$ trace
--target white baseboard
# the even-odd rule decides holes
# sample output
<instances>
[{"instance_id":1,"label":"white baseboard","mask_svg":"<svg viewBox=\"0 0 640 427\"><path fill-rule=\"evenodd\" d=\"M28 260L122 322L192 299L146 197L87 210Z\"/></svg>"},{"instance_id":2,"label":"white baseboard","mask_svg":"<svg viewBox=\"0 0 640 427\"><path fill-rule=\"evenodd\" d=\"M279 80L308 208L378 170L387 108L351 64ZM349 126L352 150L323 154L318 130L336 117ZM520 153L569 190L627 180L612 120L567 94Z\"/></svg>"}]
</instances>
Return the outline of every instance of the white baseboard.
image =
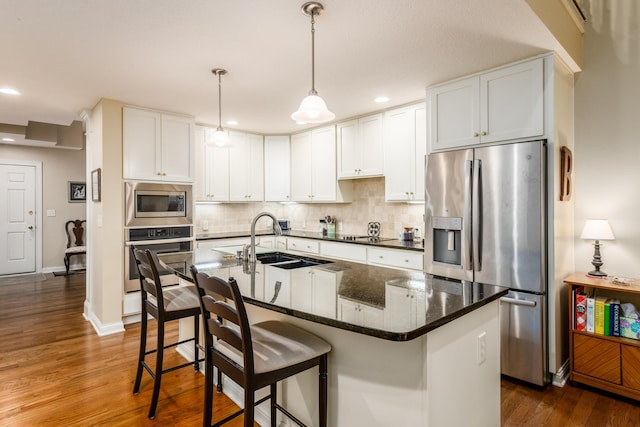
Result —
<instances>
[{"instance_id":1,"label":"white baseboard","mask_svg":"<svg viewBox=\"0 0 640 427\"><path fill-rule=\"evenodd\" d=\"M63 264L62 266L45 267L42 269L42 273L52 273L66 270L66 268ZM70 267L70 271L77 270L84 270L86 269L86 265L77 264L75 265L71 265Z\"/></svg>"},{"instance_id":2,"label":"white baseboard","mask_svg":"<svg viewBox=\"0 0 640 427\"><path fill-rule=\"evenodd\" d=\"M568 380L569 376L569 360L567 359L560 368L553 376L552 382L553 386L562 387L565 385Z\"/></svg>"},{"instance_id":3,"label":"white baseboard","mask_svg":"<svg viewBox=\"0 0 640 427\"><path fill-rule=\"evenodd\" d=\"M90 310L89 302L86 299L84 303L84 308L83 317L88 321L89 321L98 335L99 336L104 336L124 332L125 330L122 321L118 322L114 322L110 324L104 325L100 322L99 318Z\"/></svg>"}]
</instances>

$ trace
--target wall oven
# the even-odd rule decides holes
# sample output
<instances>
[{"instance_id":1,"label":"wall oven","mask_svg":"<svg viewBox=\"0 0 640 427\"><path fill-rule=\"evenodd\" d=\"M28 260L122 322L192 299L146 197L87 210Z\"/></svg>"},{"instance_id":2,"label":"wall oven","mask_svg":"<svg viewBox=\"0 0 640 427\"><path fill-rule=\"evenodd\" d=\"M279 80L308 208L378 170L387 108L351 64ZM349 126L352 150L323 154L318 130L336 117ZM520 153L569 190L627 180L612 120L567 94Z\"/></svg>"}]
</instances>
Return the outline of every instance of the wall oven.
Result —
<instances>
[{"instance_id":1,"label":"wall oven","mask_svg":"<svg viewBox=\"0 0 640 427\"><path fill-rule=\"evenodd\" d=\"M139 227L192 224L192 189L190 185L165 184L132 182L125 182L125 226L130 227Z\"/></svg>"},{"instance_id":2,"label":"wall oven","mask_svg":"<svg viewBox=\"0 0 640 427\"><path fill-rule=\"evenodd\" d=\"M189 269L193 261L194 238L193 233L193 226L188 226L137 228L126 229L125 244L125 292L139 291L140 287L138 270L131 251L131 246L144 250L148 249L157 253L160 260L169 266L182 273L189 274ZM171 273L160 271L161 275ZM170 284L163 281L163 285Z\"/></svg>"}]
</instances>

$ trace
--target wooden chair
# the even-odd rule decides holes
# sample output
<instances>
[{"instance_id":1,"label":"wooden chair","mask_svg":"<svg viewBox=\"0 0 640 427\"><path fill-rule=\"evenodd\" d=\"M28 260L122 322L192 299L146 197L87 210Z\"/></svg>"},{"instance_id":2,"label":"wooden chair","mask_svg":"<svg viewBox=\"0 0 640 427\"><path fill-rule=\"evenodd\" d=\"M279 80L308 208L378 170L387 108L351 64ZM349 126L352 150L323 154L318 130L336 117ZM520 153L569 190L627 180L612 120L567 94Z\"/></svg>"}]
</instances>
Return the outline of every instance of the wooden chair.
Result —
<instances>
[{"instance_id":1,"label":"wooden chair","mask_svg":"<svg viewBox=\"0 0 640 427\"><path fill-rule=\"evenodd\" d=\"M250 326L243 300L235 279L231 278L227 281L198 272L196 267L192 265L191 270L199 293L205 331L205 386L203 426L211 427L213 399L213 376L214 366L236 383L244 388L244 408L214 424L213 427L219 427L244 412L244 427L254 426L254 406L270 399L271 409L271 426L276 427L276 408L300 426L305 426L298 419L277 403L277 382L315 366L319 366L319 426L327 427L327 354L332 348L326 341L304 330L284 322L276 321L264 321ZM255 391L270 385L270 394L256 402Z\"/></svg>"},{"instance_id":2,"label":"wooden chair","mask_svg":"<svg viewBox=\"0 0 640 427\"><path fill-rule=\"evenodd\" d=\"M152 399L148 418L153 419L155 415L161 383L161 377L165 373L193 365L195 370L199 372L199 363L205 360L199 357L199 344L198 346L200 305L197 291L194 286L163 288L159 272L160 263L155 253L148 250L142 251L132 246L131 249L137 265L140 277L141 306L141 328L139 353L136 377L133 391L134 395L138 394L140 388L143 369L147 371L154 380ZM170 321L191 317L194 317L194 338L188 339L165 345L164 338L165 323ZM194 361L165 369L163 369L163 360L164 350L194 340ZM146 348L148 321L148 315L153 316L157 321L157 344L155 349L147 351ZM155 371L151 369L145 361L145 356L156 353Z\"/></svg>"},{"instance_id":3,"label":"wooden chair","mask_svg":"<svg viewBox=\"0 0 640 427\"><path fill-rule=\"evenodd\" d=\"M84 229L83 224L85 224L86 220L77 220L68 220L65 225L65 229L67 236L67 246L64 255L64 262L67 276L69 274L70 264L70 258L75 255L86 255L86 247L83 240L84 236ZM73 228L69 227L73 224Z\"/></svg>"}]
</instances>

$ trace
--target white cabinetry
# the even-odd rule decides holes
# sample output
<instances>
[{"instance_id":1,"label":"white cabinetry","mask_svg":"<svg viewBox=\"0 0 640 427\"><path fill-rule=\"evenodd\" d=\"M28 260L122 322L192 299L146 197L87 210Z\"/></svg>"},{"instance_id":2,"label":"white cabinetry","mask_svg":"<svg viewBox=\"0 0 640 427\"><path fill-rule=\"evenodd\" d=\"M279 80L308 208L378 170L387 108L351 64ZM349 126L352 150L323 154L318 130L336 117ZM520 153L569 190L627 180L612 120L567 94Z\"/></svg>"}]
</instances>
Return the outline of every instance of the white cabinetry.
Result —
<instances>
[{"instance_id":1,"label":"white cabinetry","mask_svg":"<svg viewBox=\"0 0 640 427\"><path fill-rule=\"evenodd\" d=\"M333 242L328 242L322 241L320 244L320 255L331 258L340 259L357 262L366 263L367 259L367 247L363 245L356 245L347 243Z\"/></svg>"},{"instance_id":2,"label":"white cabinetry","mask_svg":"<svg viewBox=\"0 0 640 427\"><path fill-rule=\"evenodd\" d=\"M287 237L287 249L292 251L303 252L308 253L319 254L319 241L311 239L299 238L295 238Z\"/></svg>"},{"instance_id":3,"label":"white cabinetry","mask_svg":"<svg viewBox=\"0 0 640 427\"><path fill-rule=\"evenodd\" d=\"M196 126L195 132L196 160L195 166L194 199L196 202L207 201L229 201L229 149L224 147L218 147L212 144L207 144L209 131L214 129L201 126Z\"/></svg>"},{"instance_id":4,"label":"white cabinetry","mask_svg":"<svg viewBox=\"0 0 640 427\"><path fill-rule=\"evenodd\" d=\"M384 149L385 201L424 201L424 169L426 150L426 107L424 103L418 104L387 111L384 115Z\"/></svg>"},{"instance_id":5,"label":"white cabinetry","mask_svg":"<svg viewBox=\"0 0 640 427\"><path fill-rule=\"evenodd\" d=\"M382 114L373 115L337 124L337 163L338 179L365 178L383 175Z\"/></svg>"},{"instance_id":6,"label":"white cabinetry","mask_svg":"<svg viewBox=\"0 0 640 427\"><path fill-rule=\"evenodd\" d=\"M305 268L303 269L291 270L291 308L296 309L329 318L335 319L337 315L337 275L342 273L327 271L317 268Z\"/></svg>"},{"instance_id":7,"label":"white cabinetry","mask_svg":"<svg viewBox=\"0 0 640 427\"><path fill-rule=\"evenodd\" d=\"M264 141L264 165L265 195L265 201L282 202L291 200L290 181L290 140L289 136L265 136Z\"/></svg>"},{"instance_id":8,"label":"white cabinetry","mask_svg":"<svg viewBox=\"0 0 640 427\"><path fill-rule=\"evenodd\" d=\"M194 165L194 121L192 117L169 114L132 107L123 107L123 178L128 179L155 181L180 182L192 182Z\"/></svg>"},{"instance_id":9,"label":"white cabinetry","mask_svg":"<svg viewBox=\"0 0 640 427\"><path fill-rule=\"evenodd\" d=\"M291 195L292 201L303 202L344 202L351 201L352 193L352 187L350 182L338 182L336 176L336 149L335 126L321 127L308 132L292 135L291 140Z\"/></svg>"},{"instance_id":10,"label":"white cabinetry","mask_svg":"<svg viewBox=\"0 0 640 427\"><path fill-rule=\"evenodd\" d=\"M534 137L540 137L544 135L543 58L531 60L429 88L427 96L430 112L429 152L465 146Z\"/></svg>"},{"instance_id":11,"label":"white cabinetry","mask_svg":"<svg viewBox=\"0 0 640 427\"><path fill-rule=\"evenodd\" d=\"M425 295L423 290L417 291L410 288L395 286L392 284L385 284L385 299L384 322L385 327L397 331L407 331L415 329L418 325L418 318L422 323L426 315Z\"/></svg>"},{"instance_id":12,"label":"white cabinetry","mask_svg":"<svg viewBox=\"0 0 640 427\"><path fill-rule=\"evenodd\" d=\"M391 249L375 247L367 247L367 264L406 269L410 269L422 271L423 269L423 253L415 251L399 249Z\"/></svg>"},{"instance_id":13,"label":"white cabinetry","mask_svg":"<svg viewBox=\"0 0 640 427\"><path fill-rule=\"evenodd\" d=\"M372 328L382 328L384 324L384 310L341 297L338 297L338 319L361 326Z\"/></svg>"},{"instance_id":14,"label":"white cabinetry","mask_svg":"<svg viewBox=\"0 0 640 427\"><path fill-rule=\"evenodd\" d=\"M231 131L229 133L233 145L229 149L229 201L235 202L264 201L263 149L263 137L260 135Z\"/></svg>"}]
</instances>

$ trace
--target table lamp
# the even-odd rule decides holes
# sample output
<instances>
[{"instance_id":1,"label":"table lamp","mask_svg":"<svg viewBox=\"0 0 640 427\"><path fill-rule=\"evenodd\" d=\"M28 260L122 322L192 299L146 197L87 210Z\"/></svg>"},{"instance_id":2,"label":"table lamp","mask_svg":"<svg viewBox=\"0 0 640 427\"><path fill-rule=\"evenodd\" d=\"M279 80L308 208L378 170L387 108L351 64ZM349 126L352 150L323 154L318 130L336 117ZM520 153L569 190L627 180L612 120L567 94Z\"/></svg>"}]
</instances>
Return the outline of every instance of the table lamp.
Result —
<instances>
[{"instance_id":1,"label":"table lamp","mask_svg":"<svg viewBox=\"0 0 640 427\"><path fill-rule=\"evenodd\" d=\"M603 264L600 253L600 240L614 240L615 238L607 219L588 219L586 221L580 237L586 240L596 240L594 245L595 249L592 263L595 268L595 270L589 272L588 275L596 277L604 277L608 275L599 269Z\"/></svg>"}]
</instances>

